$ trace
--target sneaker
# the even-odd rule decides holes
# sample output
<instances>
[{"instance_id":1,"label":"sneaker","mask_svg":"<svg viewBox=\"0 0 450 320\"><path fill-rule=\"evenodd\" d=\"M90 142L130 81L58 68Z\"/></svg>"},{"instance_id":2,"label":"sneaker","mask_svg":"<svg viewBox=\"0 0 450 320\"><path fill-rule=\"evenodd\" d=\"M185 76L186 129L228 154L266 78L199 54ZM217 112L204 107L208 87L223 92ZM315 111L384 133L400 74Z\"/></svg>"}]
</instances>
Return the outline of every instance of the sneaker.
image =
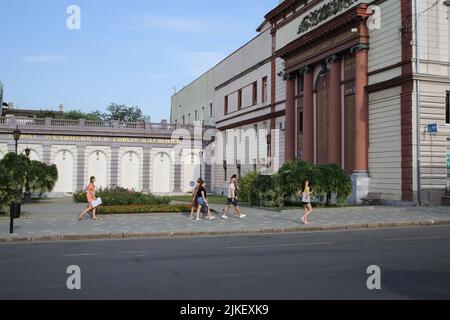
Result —
<instances>
[{"instance_id":1,"label":"sneaker","mask_svg":"<svg viewBox=\"0 0 450 320\"><path fill-rule=\"evenodd\" d=\"M222 215L222 219L226 219L224 220L228 219L228 216L224 215Z\"/></svg>"},{"instance_id":2,"label":"sneaker","mask_svg":"<svg viewBox=\"0 0 450 320\"><path fill-rule=\"evenodd\" d=\"M208 219L210 220L214 220L217 219L213 216L212 216Z\"/></svg>"},{"instance_id":3,"label":"sneaker","mask_svg":"<svg viewBox=\"0 0 450 320\"><path fill-rule=\"evenodd\" d=\"M199 218L194 219L197 221L201 221L201 219Z\"/></svg>"},{"instance_id":4,"label":"sneaker","mask_svg":"<svg viewBox=\"0 0 450 320\"><path fill-rule=\"evenodd\" d=\"M241 214L239 217L239 219L242 219L246 217L246 215L245 214Z\"/></svg>"}]
</instances>

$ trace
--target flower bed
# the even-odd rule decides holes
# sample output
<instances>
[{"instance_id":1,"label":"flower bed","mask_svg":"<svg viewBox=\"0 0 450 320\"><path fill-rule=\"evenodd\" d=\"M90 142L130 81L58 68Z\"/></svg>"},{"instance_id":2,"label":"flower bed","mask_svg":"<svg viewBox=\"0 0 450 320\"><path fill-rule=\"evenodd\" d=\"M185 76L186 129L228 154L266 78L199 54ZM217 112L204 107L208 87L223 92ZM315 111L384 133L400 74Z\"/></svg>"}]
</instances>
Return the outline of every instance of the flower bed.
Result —
<instances>
[{"instance_id":1,"label":"flower bed","mask_svg":"<svg viewBox=\"0 0 450 320\"><path fill-rule=\"evenodd\" d=\"M155 213L182 213L191 211L191 205L126 205L124 206L100 206L97 210L97 214L105 215L106 214L132 214Z\"/></svg>"}]
</instances>

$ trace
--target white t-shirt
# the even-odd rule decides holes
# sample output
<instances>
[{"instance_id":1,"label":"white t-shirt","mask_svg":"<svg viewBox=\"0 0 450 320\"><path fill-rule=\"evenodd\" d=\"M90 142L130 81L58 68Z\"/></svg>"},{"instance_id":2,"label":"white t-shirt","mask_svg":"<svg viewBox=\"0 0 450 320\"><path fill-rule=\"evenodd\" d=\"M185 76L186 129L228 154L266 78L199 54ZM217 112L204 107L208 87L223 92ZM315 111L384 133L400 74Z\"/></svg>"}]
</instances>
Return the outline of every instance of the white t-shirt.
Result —
<instances>
[{"instance_id":1,"label":"white t-shirt","mask_svg":"<svg viewBox=\"0 0 450 320\"><path fill-rule=\"evenodd\" d=\"M234 183L230 183L228 191L228 198L233 198L233 194L235 197L235 192L236 188Z\"/></svg>"}]
</instances>

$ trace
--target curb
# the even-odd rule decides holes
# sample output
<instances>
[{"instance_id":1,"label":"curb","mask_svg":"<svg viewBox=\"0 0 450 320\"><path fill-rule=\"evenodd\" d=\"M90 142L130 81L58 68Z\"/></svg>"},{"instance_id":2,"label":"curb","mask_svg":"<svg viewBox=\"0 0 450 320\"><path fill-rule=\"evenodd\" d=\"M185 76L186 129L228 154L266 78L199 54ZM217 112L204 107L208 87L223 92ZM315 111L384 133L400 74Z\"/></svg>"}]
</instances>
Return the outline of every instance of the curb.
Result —
<instances>
[{"instance_id":1,"label":"curb","mask_svg":"<svg viewBox=\"0 0 450 320\"><path fill-rule=\"evenodd\" d=\"M417 221L393 223L378 223L358 224L326 226L322 227L318 226L304 227L292 227L284 228L280 227L245 230L204 231L186 232L138 232L118 233L82 234L78 235L74 234L60 235L30 236L11 235L13 236L0 237L0 244L11 243L51 242L70 241L105 240L136 239L168 238L185 237L202 237L221 236L269 234L298 233L334 231L359 230L387 229L404 228L424 227L441 226L445 226L450 225L450 220L441 220L437 221L429 220L427 221Z\"/></svg>"}]
</instances>

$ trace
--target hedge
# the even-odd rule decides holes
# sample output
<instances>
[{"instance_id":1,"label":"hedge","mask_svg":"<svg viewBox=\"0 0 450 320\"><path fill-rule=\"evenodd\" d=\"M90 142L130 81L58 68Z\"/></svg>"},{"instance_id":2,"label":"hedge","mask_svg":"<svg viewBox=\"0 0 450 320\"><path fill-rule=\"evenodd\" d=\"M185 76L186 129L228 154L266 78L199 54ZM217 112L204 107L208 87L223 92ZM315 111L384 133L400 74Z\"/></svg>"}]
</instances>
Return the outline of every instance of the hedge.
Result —
<instances>
[{"instance_id":1,"label":"hedge","mask_svg":"<svg viewBox=\"0 0 450 320\"><path fill-rule=\"evenodd\" d=\"M97 214L103 215L108 214L136 214L143 213L141 214L150 213L182 213L191 211L191 205L127 205L125 206L100 206L97 210Z\"/></svg>"},{"instance_id":2,"label":"hedge","mask_svg":"<svg viewBox=\"0 0 450 320\"><path fill-rule=\"evenodd\" d=\"M122 188L117 187L115 188L111 188L99 189L96 193L96 197L100 197L102 201L105 206L114 206L137 205L168 205L171 199L168 197L157 196L150 194L146 194L138 192L132 191L127 190ZM87 203L86 195L86 191L79 191L73 194L73 198L76 203Z\"/></svg>"}]
</instances>

